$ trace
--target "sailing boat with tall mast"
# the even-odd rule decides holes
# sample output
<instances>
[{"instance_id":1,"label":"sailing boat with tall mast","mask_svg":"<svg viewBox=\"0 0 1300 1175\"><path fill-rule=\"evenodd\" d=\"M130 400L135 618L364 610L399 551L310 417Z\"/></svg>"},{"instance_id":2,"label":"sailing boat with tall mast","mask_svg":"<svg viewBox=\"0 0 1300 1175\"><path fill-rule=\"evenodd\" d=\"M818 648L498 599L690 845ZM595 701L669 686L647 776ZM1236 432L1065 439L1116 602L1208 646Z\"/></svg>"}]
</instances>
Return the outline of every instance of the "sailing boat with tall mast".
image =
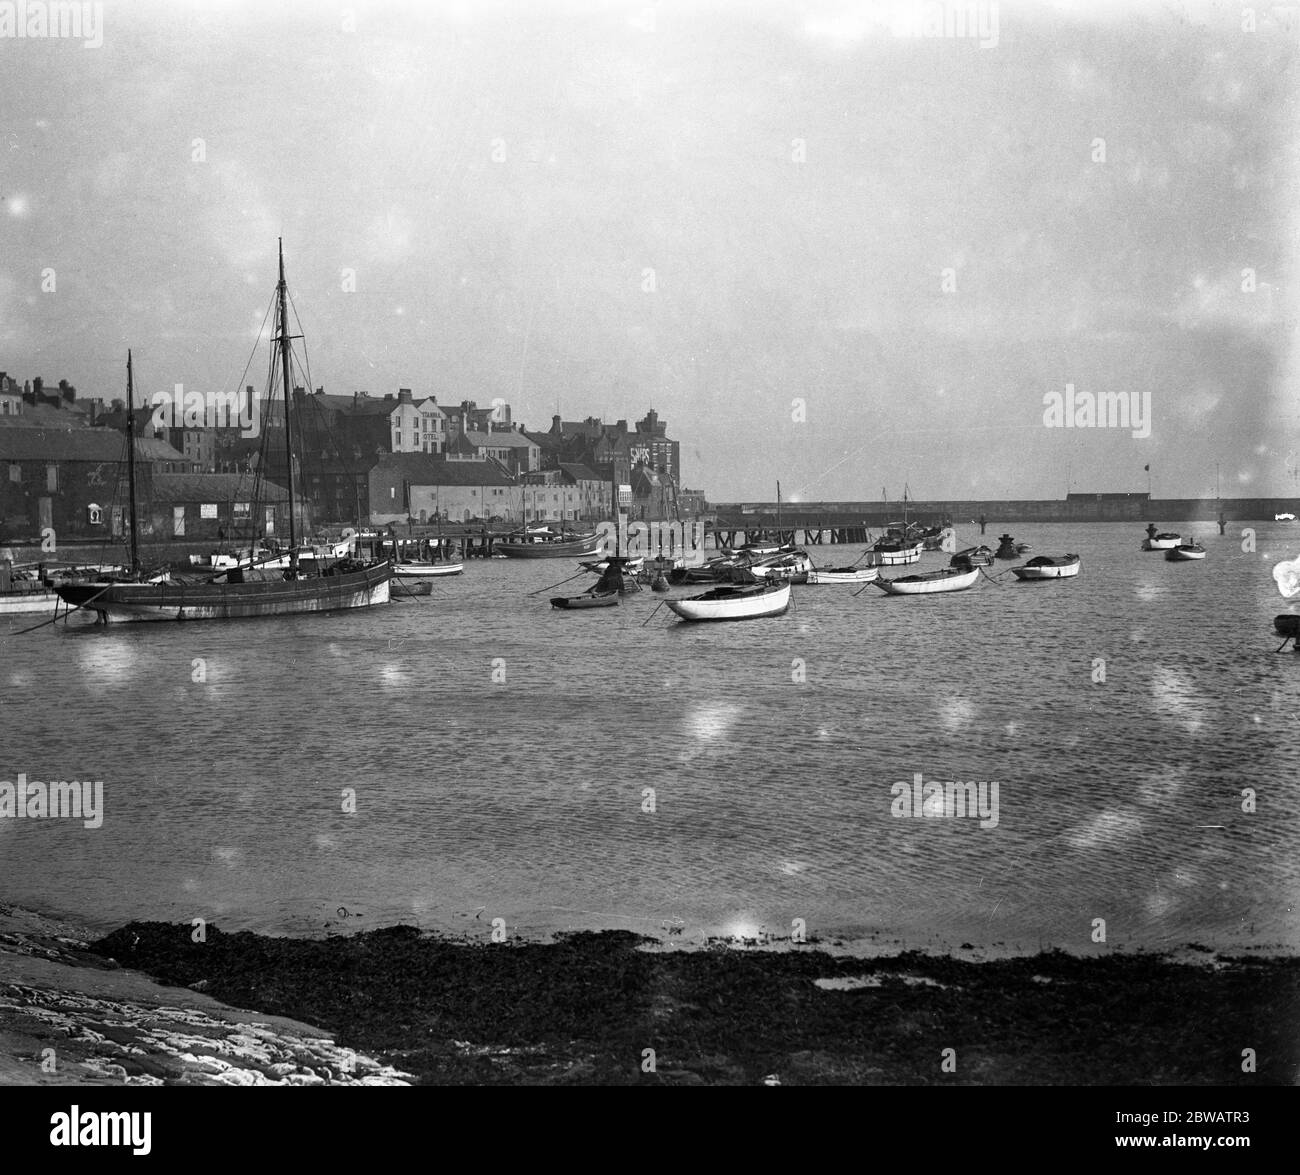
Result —
<instances>
[{"instance_id":1,"label":"sailing boat with tall mast","mask_svg":"<svg viewBox=\"0 0 1300 1175\"><path fill-rule=\"evenodd\" d=\"M903 502L904 520L901 525L891 525L887 527L886 535L876 542L866 554L861 562L868 567L891 566L909 564L919 561L923 547L923 542L910 537L907 516L908 491L905 483Z\"/></svg>"},{"instance_id":2,"label":"sailing boat with tall mast","mask_svg":"<svg viewBox=\"0 0 1300 1175\"><path fill-rule=\"evenodd\" d=\"M142 583L137 538L133 410L133 372L128 355L128 490L130 501L131 582L103 582L59 587L59 595L69 607L93 609L101 622L115 621L237 619L359 608L389 602L392 565L387 559L368 562L343 557L333 562L309 559L310 567L299 566L293 479L293 415L287 294L282 244L279 249L278 334L273 338L282 377L288 488L289 559L287 568L254 564L231 567L205 577L164 577ZM268 407L273 398L276 365L273 361L268 382Z\"/></svg>"}]
</instances>

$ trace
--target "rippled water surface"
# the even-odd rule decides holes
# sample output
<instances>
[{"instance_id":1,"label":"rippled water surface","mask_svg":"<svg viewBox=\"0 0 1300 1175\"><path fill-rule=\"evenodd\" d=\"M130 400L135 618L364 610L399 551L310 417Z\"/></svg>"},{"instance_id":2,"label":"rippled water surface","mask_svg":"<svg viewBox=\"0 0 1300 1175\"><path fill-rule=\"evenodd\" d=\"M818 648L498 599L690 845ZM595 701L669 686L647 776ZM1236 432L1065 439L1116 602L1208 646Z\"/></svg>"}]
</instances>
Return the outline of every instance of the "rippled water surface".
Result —
<instances>
[{"instance_id":1,"label":"rippled water surface","mask_svg":"<svg viewBox=\"0 0 1300 1175\"><path fill-rule=\"evenodd\" d=\"M793 609L782 618L725 625L678 624L648 591L601 612L558 613L537 590L574 571L569 561L477 561L426 597L358 613L219 624L74 625L13 636L30 618L0 622L3 740L0 779L103 779L106 815L98 830L67 820L0 820L0 897L108 928L133 918L214 919L224 928L298 933L408 921L436 929L478 929L497 916L526 935L567 927L684 925L684 936L806 923L811 935L887 938L918 946L963 944L1088 949L1098 917L1111 944L1295 947L1300 941L1294 902L1300 885L1300 657L1277 653L1270 618L1287 608L1271 580L1272 563L1300 552L1300 528L1261 524L1255 553L1242 551L1241 528L1197 527L1211 554L1204 563L1174 564L1139 550L1140 525L1011 526L1037 552L1080 551L1084 570L1075 581L1018 585L1009 575L950 597L890 598L873 588L795 587ZM922 779L998 781L998 819L896 817L892 783ZM811 548L819 565L851 562L861 547ZM342 811L347 788L356 789L356 814ZM1245 788L1254 789L1256 812L1242 812Z\"/></svg>"}]
</instances>

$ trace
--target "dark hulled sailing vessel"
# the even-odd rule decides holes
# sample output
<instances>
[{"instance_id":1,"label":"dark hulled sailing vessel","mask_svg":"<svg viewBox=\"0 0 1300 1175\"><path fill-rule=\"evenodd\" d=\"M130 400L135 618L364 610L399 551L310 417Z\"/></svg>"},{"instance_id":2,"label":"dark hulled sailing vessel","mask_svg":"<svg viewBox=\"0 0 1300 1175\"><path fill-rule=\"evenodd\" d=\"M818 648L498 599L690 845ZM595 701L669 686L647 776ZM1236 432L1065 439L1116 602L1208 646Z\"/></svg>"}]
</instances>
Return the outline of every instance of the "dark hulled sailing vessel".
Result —
<instances>
[{"instance_id":1,"label":"dark hulled sailing vessel","mask_svg":"<svg viewBox=\"0 0 1300 1175\"><path fill-rule=\"evenodd\" d=\"M96 612L100 621L189 620L224 620L350 609L389 602L392 565L388 560L365 562L345 557L331 563L318 561L309 569L299 565L293 482L293 439L287 290L281 244L277 290L279 330L272 343L278 350L283 386L290 556L288 567L236 566L210 576L184 578L157 577L146 582L141 576L138 554L134 471L133 376L128 355L128 485L130 500L130 577L126 581L71 585L59 588L60 598L72 608L83 607Z\"/></svg>"}]
</instances>

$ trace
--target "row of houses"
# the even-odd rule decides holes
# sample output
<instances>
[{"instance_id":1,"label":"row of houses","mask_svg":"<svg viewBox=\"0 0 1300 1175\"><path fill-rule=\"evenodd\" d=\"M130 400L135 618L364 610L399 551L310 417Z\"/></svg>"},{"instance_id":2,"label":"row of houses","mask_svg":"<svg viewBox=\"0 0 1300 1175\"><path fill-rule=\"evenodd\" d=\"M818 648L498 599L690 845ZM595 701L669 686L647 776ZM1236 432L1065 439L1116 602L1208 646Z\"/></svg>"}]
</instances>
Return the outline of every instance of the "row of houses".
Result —
<instances>
[{"instance_id":1,"label":"row of houses","mask_svg":"<svg viewBox=\"0 0 1300 1175\"><path fill-rule=\"evenodd\" d=\"M545 520L591 523L612 517L613 486L610 477L579 464L563 463L557 468L512 476L495 459L417 453L379 455L363 472L329 482L331 497L320 492L323 483L309 474L295 476L297 514L303 534L321 524L342 522L367 525L453 523L517 524ZM0 541L33 538L50 529L61 538L121 536L128 497L125 435L105 429L16 429L0 427ZM138 522L142 534L156 538L217 539L238 534L286 534L288 495L281 482L258 477L256 473L190 473L175 470L175 449L153 438L136 439ZM663 477L643 465L631 472L632 519L672 518L675 498Z\"/></svg>"},{"instance_id":2,"label":"row of houses","mask_svg":"<svg viewBox=\"0 0 1300 1175\"><path fill-rule=\"evenodd\" d=\"M518 523L545 520L593 523L612 516L612 485L632 485L633 519L696 517L707 507L701 493L681 489L678 478L679 447L653 409L637 423L553 419L549 432L534 434L512 420L510 406L499 399L486 409L469 400L452 408L404 387L394 394L340 396L295 389L296 454L292 477L304 526L452 522ZM38 378L21 386L0 371L0 538L39 533L47 528L75 537L120 533L125 490L126 404L81 398L65 380L50 389ZM152 405L134 410L141 531L164 537L213 537L256 529L275 534L286 530L289 475L283 441L283 405L258 403L251 386L245 389L247 413L264 408L256 435L178 413L161 427Z\"/></svg>"}]
</instances>

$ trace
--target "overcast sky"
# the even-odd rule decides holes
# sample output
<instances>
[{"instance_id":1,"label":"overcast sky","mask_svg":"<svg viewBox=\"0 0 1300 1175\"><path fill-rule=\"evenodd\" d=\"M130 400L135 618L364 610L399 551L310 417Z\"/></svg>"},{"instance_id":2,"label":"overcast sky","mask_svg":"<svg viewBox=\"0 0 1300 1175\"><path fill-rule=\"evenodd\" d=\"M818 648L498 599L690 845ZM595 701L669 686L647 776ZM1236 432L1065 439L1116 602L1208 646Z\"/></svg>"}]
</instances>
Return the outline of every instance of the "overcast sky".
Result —
<instances>
[{"instance_id":1,"label":"overcast sky","mask_svg":"<svg viewBox=\"0 0 1300 1175\"><path fill-rule=\"evenodd\" d=\"M504 398L531 428L547 429L552 415L638 419L653 405L682 445L683 480L717 500L789 498L971 497L1060 497L1067 491L1146 490L1161 496L1214 495L1218 465L1224 495L1300 493L1300 413L1297 409L1295 243L1300 237L1297 85L1300 9L1259 9L1250 31L1238 3L1013 3L962 5L984 22L954 37L920 21L959 6L812 0L802 3L423 3L358 5L104 2L101 43L0 34L0 368L19 378L70 379L82 395L123 396L125 347L132 346L142 390L236 388L274 286L276 238L283 235L290 286L305 330L314 383L333 393L414 391L447 402ZM1149 392L1150 436L1129 429L1048 427L1043 396L1073 383L1076 396ZM267 360L261 351L246 382L262 384Z\"/></svg>"}]
</instances>

